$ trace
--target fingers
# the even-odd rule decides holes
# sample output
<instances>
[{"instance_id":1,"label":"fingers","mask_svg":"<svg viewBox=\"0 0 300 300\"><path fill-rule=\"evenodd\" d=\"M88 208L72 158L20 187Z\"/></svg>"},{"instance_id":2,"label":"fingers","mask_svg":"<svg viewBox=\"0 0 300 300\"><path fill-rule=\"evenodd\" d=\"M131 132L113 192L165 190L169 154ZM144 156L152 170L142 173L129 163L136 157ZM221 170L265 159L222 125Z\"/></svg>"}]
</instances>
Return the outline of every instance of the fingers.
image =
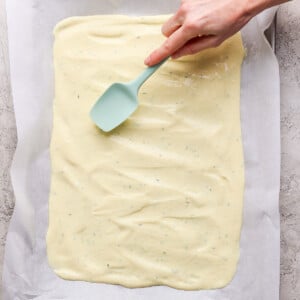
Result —
<instances>
[{"instance_id":1,"label":"fingers","mask_svg":"<svg viewBox=\"0 0 300 300\"><path fill-rule=\"evenodd\" d=\"M165 58L171 55L177 50L183 46L188 40L192 38L192 36L185 31L184 31L183 27L181 27L173 33L163 44L162 46L151 53L145 61L145 64L149 66L153 66L161 61Z\"/></svg>"},{"instance_id":2,"label":"fingers","mask_svg":"<svg viewBox=\"0 0 300 300\"><path fill-rule=\"evenodd\" d=\"M208 36L206 36L198 37L194 38L189 41L174 53L172 54L172 58L175 59L185 55L188 55L195 54L205 49L213 47L217 47L221 43L220 39L216 36L212 35Z\"/></svg>"},{"instance_id":3,"label":"fingers","mask_svg":"<svg viewBox=\"0 0 300 300\"><path fill-rule=\"evenodd\" d=\"M168 21L166 21L162 27L162 33L167 37L168 37L172 34L178 29L181 27L182 23L179 19L177 14L173 15Z\"/></svg>"}]
</instances>

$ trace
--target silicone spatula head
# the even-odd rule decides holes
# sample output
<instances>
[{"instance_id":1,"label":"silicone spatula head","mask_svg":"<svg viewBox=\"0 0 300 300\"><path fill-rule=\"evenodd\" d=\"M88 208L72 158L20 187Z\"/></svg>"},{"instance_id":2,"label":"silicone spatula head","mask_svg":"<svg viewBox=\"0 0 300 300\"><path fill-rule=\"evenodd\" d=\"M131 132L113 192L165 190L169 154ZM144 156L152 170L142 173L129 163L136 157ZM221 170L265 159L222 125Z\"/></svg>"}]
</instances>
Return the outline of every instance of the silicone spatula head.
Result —
<instances>
[{"instance_id":1,"label":"silicone spatula head","mask_svg":"<svg viewBox=\"0 0 300 300\"><path fill-rule=\"evenodd\" d=\"M143 83L168 59L166 59L156 65L147 68L138 78L131 82L127 83L115 83L110 86L98 100L94 105L90 113L90 115L95 124L101 129L106 132L111 131L122 123L137 109L138 105L138 91Z\"/></svg>"}]
</instances>

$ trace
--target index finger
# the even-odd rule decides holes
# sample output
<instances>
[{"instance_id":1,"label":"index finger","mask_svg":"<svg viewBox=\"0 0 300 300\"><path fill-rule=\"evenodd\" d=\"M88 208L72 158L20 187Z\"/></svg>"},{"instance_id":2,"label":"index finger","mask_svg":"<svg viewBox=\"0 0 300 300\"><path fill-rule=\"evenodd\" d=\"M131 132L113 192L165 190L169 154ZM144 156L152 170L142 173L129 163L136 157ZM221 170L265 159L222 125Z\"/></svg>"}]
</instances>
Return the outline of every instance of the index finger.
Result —
<instances>
[{"instance_id":1,"label":"index finger","mask_svg":"<svg viewBox=\"0 0 300 300\"><path fill-rule=\"evenodd\" d=\"M190 33L185 32L183 25L171 35L162 45L162 46L155 50L149 55L145 61L145 65L152 66L158 63L169 56L171 56L174 52L180 48L189 40L193 37Z\"/></svg>"}]
</instances>

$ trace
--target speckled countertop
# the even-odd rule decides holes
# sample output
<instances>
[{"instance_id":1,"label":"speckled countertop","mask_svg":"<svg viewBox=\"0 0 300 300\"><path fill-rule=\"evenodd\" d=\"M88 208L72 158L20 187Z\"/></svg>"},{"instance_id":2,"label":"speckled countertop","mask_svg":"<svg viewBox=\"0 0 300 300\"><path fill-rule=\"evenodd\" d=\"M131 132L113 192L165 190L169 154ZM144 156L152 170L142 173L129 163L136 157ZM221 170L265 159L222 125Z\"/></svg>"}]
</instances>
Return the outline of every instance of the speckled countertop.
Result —
<instances>
[{"instance_id":1,"label":"speckled countertop","mask_svg":"<svg viewBox=\"0 0 300 300\"><path fill-rule=\"evenodd\" d=\"M300 0L295 0L280 7L277 22L276 51L280 66L281 84L281 137L282 145L281 178L280 209L281 217L281 281L280 300L300 300L300 294ZM0 0L0 274L2 274L2 264L6 233L9 220L13 210L14 200L9 174L9 170L16 144L17 138L9 80L9 70L8 61L6 20L4 6L4 0ZM260 300L273 300L271 299L256 299Z\"/></svg>"},{"instance_id":2,"label":"speckled countertop","mask_svg":"<svg viewBox=\"0 0 300 300\"><path fill-rule=\"evenodd\" d=\"M300 0L295 0L290 3L283 5L279 11L278 19L277 34L277 45L276 49L280 68L281 86L281 183L280 204L281 226L281 291L280 289L281 300L300 300Z\"/></svg>"}]
</instances>

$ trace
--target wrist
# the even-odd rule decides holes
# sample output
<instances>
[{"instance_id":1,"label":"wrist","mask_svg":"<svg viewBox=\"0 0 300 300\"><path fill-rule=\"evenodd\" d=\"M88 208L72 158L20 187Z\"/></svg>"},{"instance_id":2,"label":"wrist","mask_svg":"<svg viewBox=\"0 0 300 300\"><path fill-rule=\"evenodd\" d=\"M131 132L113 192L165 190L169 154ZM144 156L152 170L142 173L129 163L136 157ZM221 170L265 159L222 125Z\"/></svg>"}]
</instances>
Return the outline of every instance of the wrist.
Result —
<instances>
[{"instance_id":1,"label":"wrist","mask_svg":"<svg viewBox=\"0 0 300 300\"><path fill-rule=\"evenodd\" d=\"M245 3L244 8L244 15L249 17L250 18L254 17L256 15L262 11L276 4L273 2L278 2L280 1L264 0L245 0L244 3Z\"/></svg>"}]
</instances>

